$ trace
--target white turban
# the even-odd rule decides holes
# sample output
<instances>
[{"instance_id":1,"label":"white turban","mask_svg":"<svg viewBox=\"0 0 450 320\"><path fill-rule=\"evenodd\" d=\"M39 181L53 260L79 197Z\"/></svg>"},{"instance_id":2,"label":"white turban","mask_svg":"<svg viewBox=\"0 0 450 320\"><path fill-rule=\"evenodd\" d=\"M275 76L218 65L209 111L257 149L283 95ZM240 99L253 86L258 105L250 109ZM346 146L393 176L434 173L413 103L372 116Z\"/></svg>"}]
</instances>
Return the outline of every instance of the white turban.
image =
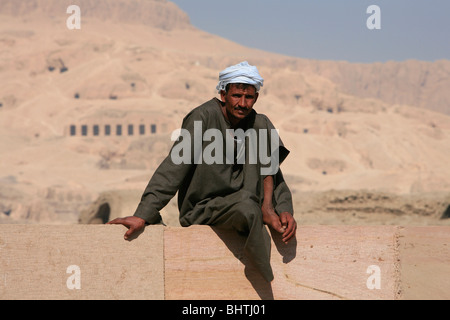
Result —
<instances>
[{"instance_id":1,"label":"white turban","mask_svg":"<svg viewBox=\"0 0 450 320\"><path fill-rule=\"evenodd\" d=\"M235 65L227 68L219 73L219 82L216 88L220 94L221 90L225 90L226 86L231 83L241 83L253 85L256 89L257 93L263 85L264 79L260 75L257 68L254 66L249 65L247 61L245 61Z\"/></svg>"}]
</instances>

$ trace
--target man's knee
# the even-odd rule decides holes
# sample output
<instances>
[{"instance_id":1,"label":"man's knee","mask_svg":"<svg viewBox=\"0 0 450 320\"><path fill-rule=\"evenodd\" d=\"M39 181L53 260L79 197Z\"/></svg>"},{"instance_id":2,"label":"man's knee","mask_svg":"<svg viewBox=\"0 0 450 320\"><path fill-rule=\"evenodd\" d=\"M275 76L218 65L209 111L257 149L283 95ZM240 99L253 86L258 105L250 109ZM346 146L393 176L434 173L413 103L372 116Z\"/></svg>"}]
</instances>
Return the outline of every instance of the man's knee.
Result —
<instances>
[{"instance_id":1,"label":"man's knee","mask_svg":"<svg viewBox=\"0 0 450 320\"><path fill-rule=\"evenodd\" d=\"M260 221L262 221L262 212L259 204L252 200L248 199L240 202L235 205L234 211L234 215L233 219L235 223L243 225L246 229L250 229L254 225Z\"/></svg>"}]
</instances>

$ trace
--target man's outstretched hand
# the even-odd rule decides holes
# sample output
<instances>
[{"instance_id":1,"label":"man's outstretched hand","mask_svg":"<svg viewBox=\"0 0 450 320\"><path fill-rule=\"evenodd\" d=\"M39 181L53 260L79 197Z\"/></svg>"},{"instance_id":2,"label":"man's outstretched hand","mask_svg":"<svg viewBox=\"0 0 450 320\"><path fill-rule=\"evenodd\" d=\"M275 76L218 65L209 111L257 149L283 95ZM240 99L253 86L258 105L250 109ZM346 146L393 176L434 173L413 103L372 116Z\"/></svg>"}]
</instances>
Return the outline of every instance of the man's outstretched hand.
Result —
<instances>
[{"instance_id":1,"label":"man's outstretched hand","mask_svg":"<svg viewBox=\"0 0 450 320\"><path fill-rule=\"evenodd\" d=\"M128 228L128 231L125 233L124 238L126 240L130 239L131 236L145 228L145 220L141 218L133 216L128 216L130 217L118 218L117 218L107 223L108 224L119 224L123 225Z\"/></svg>"}]
</instances>

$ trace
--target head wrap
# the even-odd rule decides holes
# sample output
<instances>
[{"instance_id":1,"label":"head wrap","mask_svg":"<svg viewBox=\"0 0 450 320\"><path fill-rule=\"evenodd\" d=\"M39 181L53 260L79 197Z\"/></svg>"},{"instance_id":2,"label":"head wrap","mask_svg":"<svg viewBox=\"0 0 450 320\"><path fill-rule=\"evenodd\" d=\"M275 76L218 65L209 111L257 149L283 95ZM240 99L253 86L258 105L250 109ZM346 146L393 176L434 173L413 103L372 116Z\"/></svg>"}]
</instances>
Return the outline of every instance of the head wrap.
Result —
<instances>
[{"instance_id":1,"label":"head wrap","mask_svg":"<svg viewBox=\"0 0 450 320\"><path fill-rule=\"evenodd\" d=\"M219 73L219 82L216 88L220 94L221 90L225 90L226 86L231 83L241 83L253 85L256 89L257 93L263 85L264 79L260 75L257 68L254 66L249 65L247 61L245 61L235 65L227 68Z\"/></svg>"}]
</instances>

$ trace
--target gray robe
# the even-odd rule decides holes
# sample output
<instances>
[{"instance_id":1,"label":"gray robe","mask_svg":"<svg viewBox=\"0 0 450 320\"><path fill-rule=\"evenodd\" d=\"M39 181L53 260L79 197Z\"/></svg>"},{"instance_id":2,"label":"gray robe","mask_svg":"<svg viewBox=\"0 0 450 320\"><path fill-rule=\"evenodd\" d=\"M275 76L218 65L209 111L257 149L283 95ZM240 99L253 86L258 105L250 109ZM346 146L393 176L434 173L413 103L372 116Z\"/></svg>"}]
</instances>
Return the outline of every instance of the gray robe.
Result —
<instances>
[{"instance_id":1,"label":"gray robe","mask_svg":"<svg viewBox=\"0 0 450 320\"><path fill-rule=\"evenodd\" d=\"M248 237L245 248L266 280L271 281L273 276L270 264L270 237L262 221L261 207L263 199L263 180L265 176L260 173L264 166L260 161L254 162L249 159L250 147L248 138L243 145L234 144L234 158L245 145L245 162L239 164L235 157L230 165L226 162L227 131L231 126L222 113L220 100L214 98L191 111L183 120L182 127L192 138L186 141L182 138L175 142L170 153L157 169L147 185L134 215L143 219L150 224L156 224L162 221L159 211L178 193L179 220L181 225L185 227L197 224L231 228ZM287 212L293 214L293 209L291 193L283 177L280 169L274 176L274 189L273 202L276 213ZM201 138L207 129L217 129L223 139L223 154L219 163L207 164L195 151L204 151L213 141L205 141ZM245 131L252 128L258 133L263 129L267 129L270 143L270 130L275 128L267 117L252 111L238 126ZM279 139L279 165L285 159L289 152ZM181 152L180 143L189 144L192 152L185 154ZM184 163L174 163L172 155L184 156ZM195 145L194 136L202 141L201 150ZM278 151L269 149L268 154ZM258 141L262 137L258 134Z\"/></svg>"}]
</instances>

